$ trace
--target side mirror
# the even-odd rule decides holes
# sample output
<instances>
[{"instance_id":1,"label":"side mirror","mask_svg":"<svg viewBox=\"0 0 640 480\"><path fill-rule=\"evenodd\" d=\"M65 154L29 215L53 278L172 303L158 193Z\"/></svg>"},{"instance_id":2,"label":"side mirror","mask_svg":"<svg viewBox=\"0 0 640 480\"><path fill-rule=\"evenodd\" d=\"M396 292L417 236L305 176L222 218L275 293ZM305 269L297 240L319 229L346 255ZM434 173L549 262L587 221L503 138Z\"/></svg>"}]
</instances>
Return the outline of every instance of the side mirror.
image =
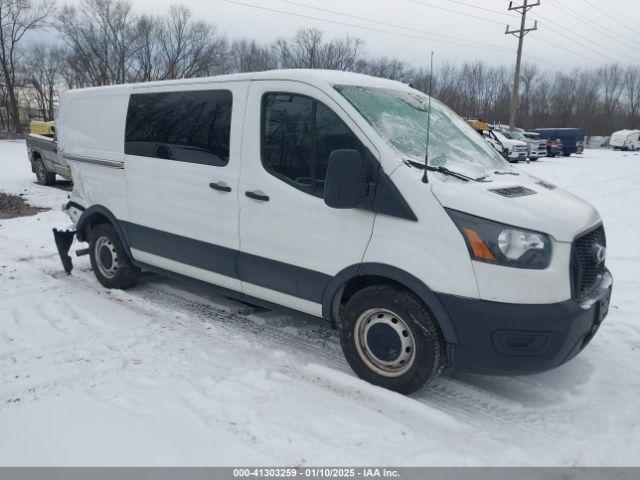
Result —
<instances>
[{"instance_id":1,"label":"side mirror","mask_svg":"<svg viewBox=\"0 0 640 480\"><path fill-rule=\"evenodd\" d=\"M324 200L326 205L332 208L341 209L346 209L355 208L366 193L367 181L367 168L364 160L357 150L348 150L336 150L331 153L327 170L324 192Z\"/></svg>"}]
</instances>

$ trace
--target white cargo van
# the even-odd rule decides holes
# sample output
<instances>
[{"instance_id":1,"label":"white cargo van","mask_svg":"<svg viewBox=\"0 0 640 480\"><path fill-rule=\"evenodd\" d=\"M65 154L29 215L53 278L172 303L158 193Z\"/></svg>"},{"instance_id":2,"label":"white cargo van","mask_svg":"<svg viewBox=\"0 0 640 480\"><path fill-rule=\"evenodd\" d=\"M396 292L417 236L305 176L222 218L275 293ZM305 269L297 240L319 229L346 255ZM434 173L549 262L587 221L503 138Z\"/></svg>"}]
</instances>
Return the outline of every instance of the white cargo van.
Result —
<instances>
[{"instance_id":1,"label":"white cargo van","mask_svg":"<svg viewBox=\"0 0 640 480\"><path fill-rule=\"evenodd\" d=\"M614 150L633 151L637 151L640 150L640 130L623 130L612 133L609 144Z\"/></svg>"},{"instance_id":2,"label":"white cargo van","mask_svg":"<svg viewBox=\"0 0 640 480\"><path fill-rule=\"evenodd\" d=\"M513 168L460 118L442 104L401 83L348 73L296 70L79 90L64 95L58 121L59 149L73 170L74 190L67 206L79 241L88 241L93 271L106 288L131 288L144 270L205 283L227 295L267 306L278 306L331 321L337 326L344 354L356 373L370 382L404 393L416 390L447 368L493 374L522 374L553 369L578 354L593 337L607 313L613 280L605 266L606 240L601 218L592 206L555 186ZM71 245L60 232L57 238L63 258ZM428 167L425 163L429 107L431 112Z\"/></svg>"}]
</instances>

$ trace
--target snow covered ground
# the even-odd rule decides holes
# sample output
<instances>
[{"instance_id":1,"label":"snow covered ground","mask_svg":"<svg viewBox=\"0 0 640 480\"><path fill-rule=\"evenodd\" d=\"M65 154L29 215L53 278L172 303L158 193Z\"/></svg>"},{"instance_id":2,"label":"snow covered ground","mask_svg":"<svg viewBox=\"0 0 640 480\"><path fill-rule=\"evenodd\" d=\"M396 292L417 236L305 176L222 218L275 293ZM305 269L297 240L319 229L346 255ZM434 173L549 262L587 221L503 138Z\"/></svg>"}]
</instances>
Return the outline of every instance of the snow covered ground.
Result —
<instances>
[{"instance_id":1,"label":"snow covered ground","mask_svg":"<svg viewBox=\"0 0 640 480\"><path fill-rule=\"evenodd\" d=\"M640 155L590 150L582 157L547 159L520 167L562 186L594 203L603 215L609 239L609 265L616 279L610 315L591 345L571 363L551 372L530 377L502 378L466 375L439 378L433 385L407 398L369 385L356 378L343 359L336 334L324 323L266 312L151 275L129 292L107 291L94 279L87 257L76 259L73 276L63 275L50 230L70 223L59 208L69 194L63 188L39 187L28 167L24 142L1 141L0 146L0 192L24 194L31 204L53 209L31 217L0 221L0 465L176 465L321 465L526 465L569 466L640 465L640 249Z\"/></svg>"}]
</instances>

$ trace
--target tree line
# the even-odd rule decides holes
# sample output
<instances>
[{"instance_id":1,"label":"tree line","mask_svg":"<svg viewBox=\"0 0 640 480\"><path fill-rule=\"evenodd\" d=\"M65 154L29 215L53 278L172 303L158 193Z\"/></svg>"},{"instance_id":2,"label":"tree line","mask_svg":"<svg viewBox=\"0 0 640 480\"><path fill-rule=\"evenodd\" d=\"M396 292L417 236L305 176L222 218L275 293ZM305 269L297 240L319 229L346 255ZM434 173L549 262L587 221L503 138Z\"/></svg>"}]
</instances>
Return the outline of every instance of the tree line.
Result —
<instances>
[{"instance_id":1,"label":"tree line","mask_svg":"<svg viewBox=\"0 0 640 480\"><path fill-rule=\"evenodd\" d=\"M44 120L53 120L60 94L65 89L204 76L285 68L315 68L353 71L401 81L426 92L430 83L430 73L423 67L415 66L397 58L377 57L368 54L363 40L353 36L329 38L318 28L302 28L290 38L279 38L268 44L260 44L251 39L230 39L210 22L198 19L184 5L173 5L166 13L153 15L136 13L129 0L81 0L74 4L56 6L53 0L0 0L0 128L14 135L22 132L27 116ZM553 71L529 64L523 67L518 116L518 125L527 129L539 127L578 127L584 129L587 135L606 135L620 128L640 128L640 66L611 64L595 68L580 67L565 71ZM479 60L458 65L445 61L438 62L431 82L433 95L463 116L503 122L507 120L513 77L513 67L493 66Z\"/></svg>"}]
</instances>

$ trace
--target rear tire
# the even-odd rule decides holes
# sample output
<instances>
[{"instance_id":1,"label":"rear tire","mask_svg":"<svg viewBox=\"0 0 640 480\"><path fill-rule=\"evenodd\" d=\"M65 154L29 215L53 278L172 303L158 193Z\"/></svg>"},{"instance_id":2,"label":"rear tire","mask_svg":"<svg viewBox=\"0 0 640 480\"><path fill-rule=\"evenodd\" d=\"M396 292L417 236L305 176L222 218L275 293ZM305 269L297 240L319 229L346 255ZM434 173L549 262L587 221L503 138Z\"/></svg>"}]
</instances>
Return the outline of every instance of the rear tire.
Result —
<instances>
[{"instance_id":1,"label":"rear tire","mask_svg":"<svg viewBox=\"0 0 640 480\"><path fill-rule=\"evenodd\" d=\"M42 158L37 158L35 162L35 171L38 184L45 186L50 186L54 184L56 178L56 174L47 170Z\"/></svg>"},{"instance_id":2,"label":"rear tire","mask_svg":"<svg viewBox=\"0 0 640 480\"><path fill-rule=\"evenodd\" d=\"M405 394L415 392L437 377L443 368L444 348L443 341L438 328L430 313L420 300L408 291L393 286L372 286L359 291L351 297L343 308L338 325L339 334L343 353L354 372L362 379L376 385Z\"/></svg>"},{"instance_id":3,"label":"rear tire","mask_svg":"<svg viewBox=\"0 0 640 480\"><path fill-rule=\"evenodd\" d=\"M91 229L89 237L90 251L90 258L93 271L99 282L105 287L111 289L126 289L135 285L141 273L140 269L132 264L121 243L118 235L115 229L111 224L105 223L101 223Z\"/></svg>"}]
</instances>

